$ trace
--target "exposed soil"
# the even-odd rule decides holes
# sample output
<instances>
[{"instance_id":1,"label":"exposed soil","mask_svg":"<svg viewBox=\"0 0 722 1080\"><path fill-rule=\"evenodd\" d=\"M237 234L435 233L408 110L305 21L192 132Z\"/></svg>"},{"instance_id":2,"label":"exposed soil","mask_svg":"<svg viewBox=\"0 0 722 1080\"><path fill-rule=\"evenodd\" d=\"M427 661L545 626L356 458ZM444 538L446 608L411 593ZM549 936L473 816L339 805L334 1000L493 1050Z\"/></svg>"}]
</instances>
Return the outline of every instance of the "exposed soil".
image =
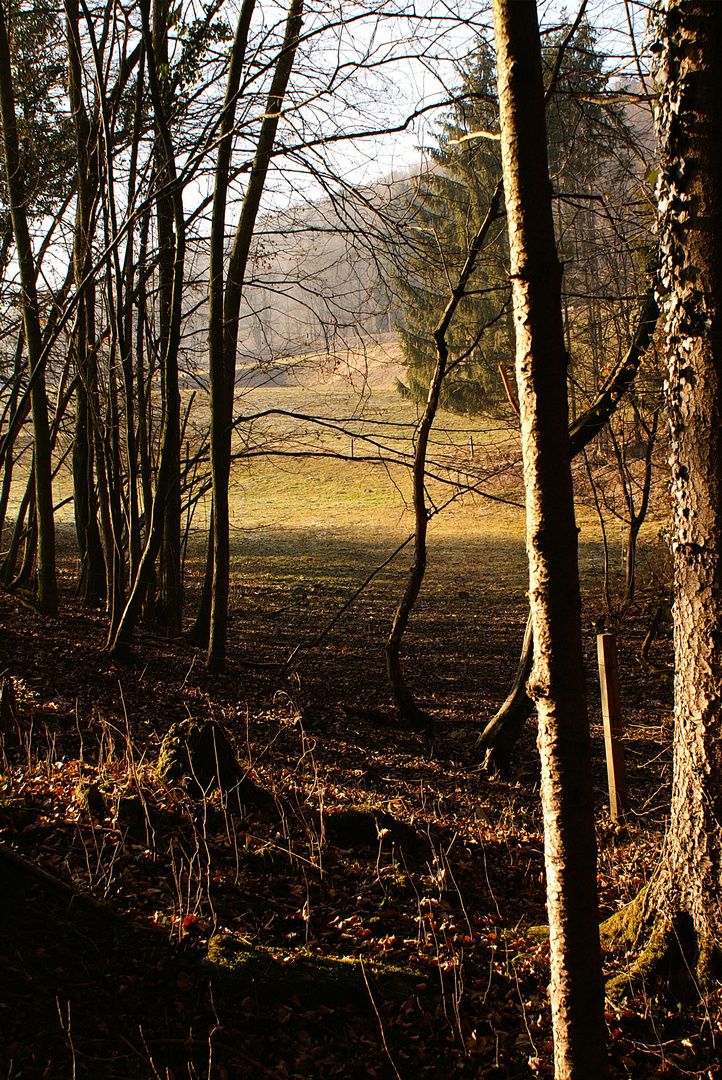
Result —
<instances>
[{"instance_id":1,"label":"exposed soil","mask_svg":"<svg viewBox=\"0 0 722 1080\"><path fill-rule=\"evenodd\" d=\"M473 756L473 740L508 690L523 632L524 598L506 564L523 560L522 549L505 554L503 572L466 542L448 543L447 569L430 584L406 644L408 676L437 725L433 738L397 728L379 652L401 576L392 566L318 647L300 651L287 669L281 667L299 641L309 645L351 593L350 583L378 556L372 544L344 554L342 565L290 537L272 569L260 549L236 586L229 659L225 675L209 677L201 654L187 643L141 632L130 666L113 664L104 650L105 618L73 598L73 550L66 551L60 619L40 617L10 594L0 594L0 671L16 691L15 716L6 710L0 820L0 1077L221 1077L521 1077L552 1074L546 945L534 928L544 923L544 879L534 731L524 734L509 782L485 774ZM597 793L601 904L605 915L632 899L656 867L670 794L670 629L664 626L645 669L636 661L655 606L651 600L617 621L631 814L623 827L610 822L594 660L601 608L591 603L585 615ZM633 996L609 1010L612 1075L719 1077L720 995L678 1000L672 991ZM162 740L172 723L214 719L227 732L250 785L241 797L211 789L203 798L190 779L162 780L155 766ZM610 975L626 958L609 957Z\"/></svg>"}]
</instances>

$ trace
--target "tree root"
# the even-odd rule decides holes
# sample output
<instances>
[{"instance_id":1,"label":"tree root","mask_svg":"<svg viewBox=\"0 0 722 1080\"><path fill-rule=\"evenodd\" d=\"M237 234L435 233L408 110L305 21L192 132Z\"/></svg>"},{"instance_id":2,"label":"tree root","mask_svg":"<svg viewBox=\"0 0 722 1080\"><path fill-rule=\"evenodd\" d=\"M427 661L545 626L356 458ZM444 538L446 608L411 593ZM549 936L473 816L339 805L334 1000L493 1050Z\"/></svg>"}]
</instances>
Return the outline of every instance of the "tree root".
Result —
<instances>
[{"instance_id":1,"label":"tree root","mask_svg":"<svg viewBox=\"0 0 722 1080\"><path fill-rule=\"evenodd\" d=\"M695 929L691 918L687 913L663 914L650 901L649 890L646 886L632 902L600 925L600 936L603 950L606 954L623 953L628 959L626 969L611 977L606 984L606 996L614 1003L641 992L659 997L671 997L676 1001L709 992L722 977L722 952L710 938Z\"/></svg>"},{"instance_id":2,"label":"tree root","mask_svg":"<svg viewBox=\"0 0 722 1080\"><path fill-rule=\"evenodd\" d=\"M398 726L403 729L408 731L421 733L429 737L433 736L435 729L435 724L434 719L414 702L413 705L406 703L402 706L397 703L397 708Z\"/></svg>"},{"instance_id":3,"label":"tree root","mask_svg":"<svg viewBox=\"0 0 722 1080\"><path fill-rule=\"evenodd\" d=\"M526 722L534 711L534 705L526 691L526 684L530 674L533 662L533 631L530 615L526 627L519 664L513 685L505 701L480 735L474 747L475 752L484 751L484 765L490 771L497 771L503 779L508 779L511 767L511 755Z\"/></svg>"}]
</instances>

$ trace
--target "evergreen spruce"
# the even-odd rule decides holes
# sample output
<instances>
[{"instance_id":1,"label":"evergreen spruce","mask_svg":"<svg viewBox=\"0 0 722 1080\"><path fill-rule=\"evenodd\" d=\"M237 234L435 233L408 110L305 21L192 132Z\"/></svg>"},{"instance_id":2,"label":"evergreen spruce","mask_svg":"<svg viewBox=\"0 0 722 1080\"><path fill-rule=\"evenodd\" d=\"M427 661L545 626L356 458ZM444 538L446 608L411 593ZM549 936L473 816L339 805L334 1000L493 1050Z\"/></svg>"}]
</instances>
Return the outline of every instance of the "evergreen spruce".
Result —
<instances>
[{"instance_id":1,"label":"evergreen spruce","mask_svg":"<svg viewBox=\"0 0 722 1080\"><path fill-rule=\"evenodd\" d=\"M590 363L592 386L596 386L600 370L616 356L616 334L605 343L594 329L603 315L599 304L606 293L618 294L619 260L600 266L598 253L599 231L608 229L604 208L596 196L628 182L630 148L634 141L620 103L614 100L592 27L583 22L565 51L547 107L549 168L554 190L557 243L564 268L563 299L568 335ZM417 238L414 257L396 278L403 309L398 331L408 372L398 391L416 401L425 401L436 357L432 334L501 174L494 55L489 43L483 41L461 70L461 84L452 107L440 126L427 170L410 189ZM448 335L451 360L441 395L440 406L454 412L508 417L511 411L498 366L504 364L513 382L514 341L505 221L501 220L485 246ZM570 27L562 27L544 49L545 82L551 81L560 44ZM635 275L634 259L625 259L624 275Z\"/></svg>"}]
</instances>

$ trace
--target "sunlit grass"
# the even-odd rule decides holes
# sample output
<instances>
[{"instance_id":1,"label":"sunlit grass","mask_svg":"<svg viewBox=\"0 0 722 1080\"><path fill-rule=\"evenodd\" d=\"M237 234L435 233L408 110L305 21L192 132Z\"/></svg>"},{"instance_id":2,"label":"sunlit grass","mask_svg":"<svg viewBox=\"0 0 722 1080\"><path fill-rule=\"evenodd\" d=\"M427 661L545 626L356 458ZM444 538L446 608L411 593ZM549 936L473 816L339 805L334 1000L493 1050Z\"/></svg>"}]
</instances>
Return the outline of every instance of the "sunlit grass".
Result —
<instances>
[{"instance_id":1,"label":"sunlit grass","mask_svg":"<svg viewBox=\"0 0 722 1080\"><path fill-rule=\"evenodd\" d=\"M323 386L274 386L238 390L236 404L235 461L231 478L232 573L236 582L265 576L289 580L300 575L344 581L350 588L414 531L410 469L420 408L389 387L365 388L363 393L342 382ZM517 580L519 589L525 590L524 517L517 433L508 425L440 412L432 433L428 455L431 470L453 482L428 479L427 500L432 513L428 534L430 574L426 589L433 589L437 569L441 579L454 572L460 581L486 580L491 588L495 577ZM580 571L586 588L600 589L604 559L598 518L591 505L578 505ZM665 573L658 551L663 515L656 513L647 521L639 540L639 588L659 588ZM208 528L210 498L207 493L195 503L187 563L198 572ZM73 520L71 460L68 455L55 476L54 493L59 522L70 526ZM187 430L187 448L192 455L208 432L208 401L196 393ZM612 520L607 529L612 577L619 582L623 578L625 534L620 522ZM16 467L8 514L12 522L27 480L30 455L26 453ZM461 491L485 465L505 466L512 466L474 491ZM393 573L406 566L412 549L409 545L394 563ZM438 515L433 512L455 496ZM205 461L196 475L208 469Z\"/></svg>"}]
</instances>

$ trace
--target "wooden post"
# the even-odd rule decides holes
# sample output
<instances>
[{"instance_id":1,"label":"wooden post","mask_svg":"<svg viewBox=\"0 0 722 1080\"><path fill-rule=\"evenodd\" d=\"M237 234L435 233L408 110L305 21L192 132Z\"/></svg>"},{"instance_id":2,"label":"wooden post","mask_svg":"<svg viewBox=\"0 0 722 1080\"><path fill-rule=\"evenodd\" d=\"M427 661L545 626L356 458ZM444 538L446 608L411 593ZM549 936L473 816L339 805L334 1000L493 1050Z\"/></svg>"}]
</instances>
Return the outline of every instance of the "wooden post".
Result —
<instances>
[{"instance_id":1,"label":"wooden post","mask_svg":"<svg viewBox=\"0 0 722 1080\"><path fill-rule=\"evenodd\" d=\"M616 636L610 632L597 635L599 676L600 683L611 818L616 822L620 820L629 809L623 741L624 732L620 700Z\"/></svg>"},{"instance_id":2,"label":"wooden post","mask_svg":"<svg viewBox=\"0 0 722 1080\"><path fill-rule=\"evenodd\" d=\"M474 459L474 444L473 435L470 434L469 439L469 455L472 460Z\"/></svg>"},{"instance_id":3,"label":"wooden post","mask_svg":"<svg viewBox=\"0 0 722 1080\"><path fill-rule=\"evenodd\" d=\"M350 437L350 458L354 459L354 439Z\"/></svg>"}]
</instances>

